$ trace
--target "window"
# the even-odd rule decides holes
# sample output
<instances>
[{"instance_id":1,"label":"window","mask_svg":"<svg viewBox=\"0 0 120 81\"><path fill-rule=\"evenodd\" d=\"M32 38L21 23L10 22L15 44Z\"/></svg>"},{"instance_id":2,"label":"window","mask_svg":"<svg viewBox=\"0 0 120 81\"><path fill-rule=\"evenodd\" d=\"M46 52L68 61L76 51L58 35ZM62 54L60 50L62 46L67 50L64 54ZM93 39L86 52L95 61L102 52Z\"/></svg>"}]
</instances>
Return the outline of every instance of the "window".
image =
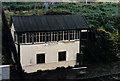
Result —
<instances>
[{"instance_id":1,"label":"window","mask_svg":"<svg viewBox=\"0 0 120 81\"><path fill-rule=\"evenodd\" d=\"M45 63L45 54L37 54L37 64L44 63Z\"/></svg>"},{"instance_id":2,"label":"window","mask_svg":"<svg viewBox=\"0 0 120 81\"><path fill-rule=\"evenodd\" d=\"M16 44L18 42L17 33L14 33L14 37Z\"/></svg>"},{"instance_id":3,"label":"window","mask_svg":"<svg viewBox=\"0 0 120 81\"><path fill-rule=\"evenodd\" d=\"M40 42L45 42L45 34L46 33L42 32L40 34Z\"/></svg>"},{"instance_id":4,"label":"window","mask_svg":"<svg viewBox=\"0 0 120 81\"><path fill-rule=\"evenodd\" d=\"M59 52L58 55L58 60L61 61L65 61L66 59L66 51L62 52Z\"/></svg>"},{"instance_id":5,"label":"window","mask_svg":"<svg viewBox=\"0 0 120 81\"><path fill-rule=\"evenodd\" d=\"M58 41L64 40L63 39L63 31L60 31L58 37Z\"/></svg>"},{"instance_id":6,"label":"window","mask_svg":"<svg viewBox=\"0 0 120 81\"><path fill-rule=\"evenodd\" d=\"M25 43L26 42L25 38L26 40L26 33L22 33L20 34L19 35L19 42L21 43Z\"/></svg>"},{"instance_id":7,"label":"window","mask_svg":"<svg viewBox=\"0 0 120 81\"><path fill-rule=\"evenodd\" d=\"M27 43L32 43L32 33L27 33Z\"/></svg>"},{"instance_id":8,"label":"window","mask_svg":"<svg viewBox=\"0 0 120 81\"><path fill-rule=\"evenodd\" d=\"M68 31L64 31L64 40L68 40Z\"/></svg>"},{"instance_id":9,"label":"window","mask_svg":"<svg viewBox=\"0 0 120 81\"><path fill-rule=\"evenodd\" d=\"M70 40L74 40L74 31L70 31L69 35L70 33Z\"/></svg>"},{"instance_id":10,"label":"window","mask_svg":"<svg viewBox=\"0 0 120 81\"><path fill-rule=\"evenodd\" d=\"M36 33L36 42L39 42L39 33Z\"/></svg>"},{"instance_id":11,"label":"window","mask_svg":"<svg viewBox=\"0 0 120 81\"><path fill-rule=\"evenodd\" d=\"M57 36L57 32L53 32L52 35L52 41L57 41L58 37Z\"/></svg>"},{"instance_id":12,"label":"window","mask_svg":"<svg viewBox=\"0 0 120 81\"><path fill-rule=\"evenodd\" d=\"M34 33L34 42L39 42L39 33Z\"/></svg>"},{"instance_id":13,"label":"window","mask_svg":"<svg viewBox=\"0 0 120 81\"><path fill-rule=\"evenodd\" d=\"M79 39L80 35L80 31L78 30L76 30L75 33L75 39Z\"/></svg>"},{"instance_id":14,"label":"window","mask_svg":"<svg viewBox=\"0 0 120 81\"><path fill-rule=\"evenodd\" d=\"M37 38L37 34L35 33L33 34L34 42L38 41L36 40Z\"/></svg>"},{"instance_id":15,"label":"window","mask_svg":"<svg viewBox=\"0 0 120 81\"><path fill-rule=\"evenodd\" d=\"M51 40L51 32L47 32L46 35L46 42L50 42Z\"/></svg>"},{"instance_id":16,"label":"window","mask_svg":"<svg viewBox=\"0 0 120 81\"><path fill-rule=\"evenodd\" d=\"M80 30L71 30L69 31L59 31L55 32L57 31L49 32L37 32L31 33L33 32L29 33L20 33L19 35L19 42L22 43L35 43L44 42L59 41L70 40L74 40L79 39L80 35ZM15 42L17 42L17 40L18 42L17 35L16 32L14 38L15 36ZM82 38L85 38L86 36L84 33L86 32L82 32Z\"/></svg>"}]
</instances>

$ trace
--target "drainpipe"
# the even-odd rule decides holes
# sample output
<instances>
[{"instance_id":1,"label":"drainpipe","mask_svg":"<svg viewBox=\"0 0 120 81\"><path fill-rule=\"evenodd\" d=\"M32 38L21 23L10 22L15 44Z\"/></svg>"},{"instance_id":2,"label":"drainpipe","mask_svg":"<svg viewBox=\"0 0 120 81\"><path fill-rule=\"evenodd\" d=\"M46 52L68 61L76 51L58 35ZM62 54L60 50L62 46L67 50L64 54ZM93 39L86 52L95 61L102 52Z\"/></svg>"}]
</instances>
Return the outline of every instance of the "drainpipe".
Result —
<instances>
[{"instance_id":1,"label":"drainpipe","mask_svg":"<svg viewBox=\"0 0 120 81\"><path fill-rule=\"evenodd\" d=\"M18 41L18 57L20 61L20 42L19 35L20 37L19 32L17 37Z\"/></svg>"},{"instance_id":2,"label":"drainpipe","mask_svg":"<svg viewBox=\"0 0 120 81\"><path fill-rule=\"evenodd\" d=\"M81 38L82 34L80 29L80 33L79 42L80 40L79 47L80 45L79 49L80 59L79 65L81 65L82 67L83 63L83 53L81 49Z\"/></svg>"}]
</instances>

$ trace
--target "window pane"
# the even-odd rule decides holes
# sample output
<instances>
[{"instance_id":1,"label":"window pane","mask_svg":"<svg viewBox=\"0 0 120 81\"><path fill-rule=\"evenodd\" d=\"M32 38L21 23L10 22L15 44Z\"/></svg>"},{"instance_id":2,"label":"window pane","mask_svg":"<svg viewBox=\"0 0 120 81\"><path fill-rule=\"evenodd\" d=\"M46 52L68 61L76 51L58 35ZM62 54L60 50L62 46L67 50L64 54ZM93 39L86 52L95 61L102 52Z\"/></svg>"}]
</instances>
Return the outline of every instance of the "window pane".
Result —
<instances>
[{"instance_id":1,"label":"window pane","mask_svg":"<svg viewBox=\"0 0 120 81\"><path fill-rule=\"evenodd\" d=\"M57 32L55 32L55 41L59 40L58 39Z\"/></svg>"},{"instance_id":2,"label":"window pane","mask_svg":"<svg viewBox=\"0 0 120 81\"><path fill-rule=\"evenodd\" d=\"M63 31L60 31L58 37L58 41L64 40L63 39Z\"/></svg>"},{"instance_id":3,"label":"window pane","mask_svg":"<svg viewBox=\"0 0 120 81\"><path fill-rule=\"evenodd\" d=\"M19 33L19 42L21 43L25 43L25 33L21 33L20 35Z\"/></svg>"},{"instance_id":4,"label":"window pane","mask_svg":"<svg viewBox=\"0 0 120 81\"><path fill-rule=\"evenodd\" d=\"M39 42L39 33L36 33L37 37L36 38L36 42Z\"/></svg>"},{"instance_id":5,"label":"window pane","mask_svg":"<svg viewBox=\"0 0 120 81\"><path fill-rule=\"evenodd\" d=\"M57 32L53 32L52 35L52 41L57 41Z\"/></svg>"},{"instance_id":6,"label":"window pane","mask_svg":"<svg viewBox=\"0 0 120 81\"><path fill-rule=\"evenodd\" d=\"M47 32L46 35L46 42L52 41L51 40L51 32Z\"/></svg>"},{"instance_id":7,"label":"window pane","mask_svg":"<svg viewBox=\"0 0 120 81\"><path fill-rule=\"evenodd\" d=\"M79 39L80 34L80 30L76 30L75 33L75 39Z\"/></svg>"},{"instance_id":8,"label":"window pane","mask_svg":"<svg viewBox=\"0 0 120 81\"><path fill-rule=\"evenodd\" d=\"M34 33L34 42L39 42L39 33Z\"/></svg>"},{"instance_id":9,"label":"window pane","mask_svg":"<svg viewBox=\"0 0 120 81\"><path fill-rule=\"evenodd\" d=\"M19 34L19 43L22 43L22 34Z\"/></svg>"},{"instance_id":10,"label":"window pane","mask_svg":"<svg viewBox=\"0 0 120 81\"><path fill-rule=\"evenodd\" d=\"M68 40L68 31L64 31L64 40Z\"/></svg>"},{"instance_id":11,"label":"window pane","mask_svg":"<svg viewBox=\"0 0 120 81\"><path fill-rule=\"evenodd\" d=\"M25 43L25 33L23 33L22 36L22 43Z\"/></svg>"},{"instance_id":12,"label":"window pane","mask_svg":"<svg viewBox=\"0 0 120 81\"><path fill-rule=\"evenodd\" d=\"M45 33L43 31L43 41L41 42L45 42Z\"/></svg>"},{"instance_id":13,"label":"window pane","mask_svg":"<svg viewBox=\"0 0 120 81\"><path fill-rule=\"evenodd\" d=\"M55 33L53 31L52 36L52 41L56 41L54 40L55 38Z\"/></svg>"},{"instance_id":14,"label":"window pane","mask_svg":"<svg viewBox=\"0 0 120 81\"><path fill-rule=\"evenodd\" d=\"M27 43L32 43L32 33L27 33Z\"/></svg>"},{"instance_id":15,"label":"window pane","mask_svg":"<svg viewBox=\"0 0 120 81\"><path fill-rule=\"evenodd\" d=\"M74 31L70 31L70 40L74 40Z\"/></svg>"},{"instance_id":16,"label":"window pane","mask_svg":"<svg viewBox=\"0 0 120 81\"><path fill-rule=\"evenodd\" d=\"M40 42L45 42L45 33L44 32L40 32Z\"/></svg>"},{"instance_id":17,"label":"window pane","mask_svg":"<svg viewBox=\"0 0 120 81\"><path fill-rule=\"evenodd\" d=\"M41 31L40 36L40 42L44 41L43 40L43 33Z\"/></svg>"},{"instance_id":18,"label":"window pane","mask_svg":"<svg viewBox=\"0 0 120 81\"><path fill-rule=\"evenodd\" d=\"M36 37L37 36L35 32L33 35L34 39L34 42L37 42Z\"/></svg>"}]
</instances>

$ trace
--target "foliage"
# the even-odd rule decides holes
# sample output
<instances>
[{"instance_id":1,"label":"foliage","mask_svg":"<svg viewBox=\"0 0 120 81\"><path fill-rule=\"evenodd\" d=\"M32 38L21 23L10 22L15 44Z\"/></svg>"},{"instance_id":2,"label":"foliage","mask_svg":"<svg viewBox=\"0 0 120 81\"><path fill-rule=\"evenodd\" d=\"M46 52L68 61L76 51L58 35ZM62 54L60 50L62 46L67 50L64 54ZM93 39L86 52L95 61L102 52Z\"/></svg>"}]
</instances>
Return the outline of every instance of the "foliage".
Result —
<instances>
[{"instance_id":1,"label":"foliage","mask_svg":"<svg viewBox=\"0 0 120 81\"><path fill-rule=\"evenodd\" d=\"M46 13L43 15L72 15L72 13L64 11L55 11L51 10Z\"/></svg>"},{"instance_id":2,"label":"foliage","mask_svg":"<svg viewBox=\"0 0 120 81\"><path fill-rule=\"evenodd\" d=\"M111 34L110 32L105 30L104 28L101 28L97 30L103 32L101 34L107 42L106 42L105 46L106 50L106 54L104 56L106 55L106 57L108 53L108 55L112 54L113 56L111 57L112 59L114 55L115 56L120 57L120 42L119 38L120 40L120 35L117 29L114 29Z\"/></svg>"},{"instance_id":3,"label":"foliage","mask_svg":"<svg viewBox=\"0 0 120 81\"><path fill-rule=\"evenodd\" d=\"M44 3L40 3L34 2L35 3L29 2L13 2L15 3L11 2L5 2L3 3L4 7L3 5L4 10L15 11L13 10L17 11L21 11L20 10L24 11L34 9L34 8L39 9L44 7L42 4Z\"/></svg>"}]
</instances>

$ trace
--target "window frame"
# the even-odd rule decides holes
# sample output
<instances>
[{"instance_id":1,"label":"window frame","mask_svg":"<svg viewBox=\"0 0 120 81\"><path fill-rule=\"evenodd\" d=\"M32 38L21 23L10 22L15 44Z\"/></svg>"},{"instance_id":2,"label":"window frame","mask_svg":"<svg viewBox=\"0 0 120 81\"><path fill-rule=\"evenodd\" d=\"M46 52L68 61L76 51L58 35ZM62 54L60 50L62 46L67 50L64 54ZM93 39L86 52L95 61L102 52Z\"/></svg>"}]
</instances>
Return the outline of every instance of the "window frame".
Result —
<instances>
[{"instance_id":1,"label":"window frame","mask_svg":"<svg viewBox=\"0 0 120 81\"><path fill-rule=\"evenodd\" d=\"M72 31L69 31L69 35L70 39L68 40L72 41L75 40L74 37L75 39L74 35L74 33L75 35L74 30L70 30Z\"/></svg>"},{"instance_id":2,"label":"window frame","mask_svg":"<svg viewBox=\"0 0 120 81\"><path fill-rule=\"evenodd\" d=\"M64 40L63 36L64 38L63 34L64 36L63 31L59 31L58 34L58 41L63 41Z\"/></svg>"},{"instance_id":3,"label":"window frame","mask_svg":"<svg viewBox=\"0 0 120 81\"><path fill-rule=\"evenodd\" d=\"M64 40L67 41L69 40L69 31L64 31Z\"/></svg>"},{"instance_id":4,"label":"window frame","mask_svg":"<svg viewBox=\"0 0 120 81\"><path fill-rule=\"evenodd\" d=\"M31 44L44 43L49 42L47 43L52 42L61 42L72 41L76 41L80 39L80 31L82 30L67 30L65 31L56 31L42 32L33 32L23 33L19 33L19 43L24 44ZM16 38L17 37L16 35L15 37L16 33L14 33L14 37L15 43L17 43Z\"/></svg>"}]
</instances>

